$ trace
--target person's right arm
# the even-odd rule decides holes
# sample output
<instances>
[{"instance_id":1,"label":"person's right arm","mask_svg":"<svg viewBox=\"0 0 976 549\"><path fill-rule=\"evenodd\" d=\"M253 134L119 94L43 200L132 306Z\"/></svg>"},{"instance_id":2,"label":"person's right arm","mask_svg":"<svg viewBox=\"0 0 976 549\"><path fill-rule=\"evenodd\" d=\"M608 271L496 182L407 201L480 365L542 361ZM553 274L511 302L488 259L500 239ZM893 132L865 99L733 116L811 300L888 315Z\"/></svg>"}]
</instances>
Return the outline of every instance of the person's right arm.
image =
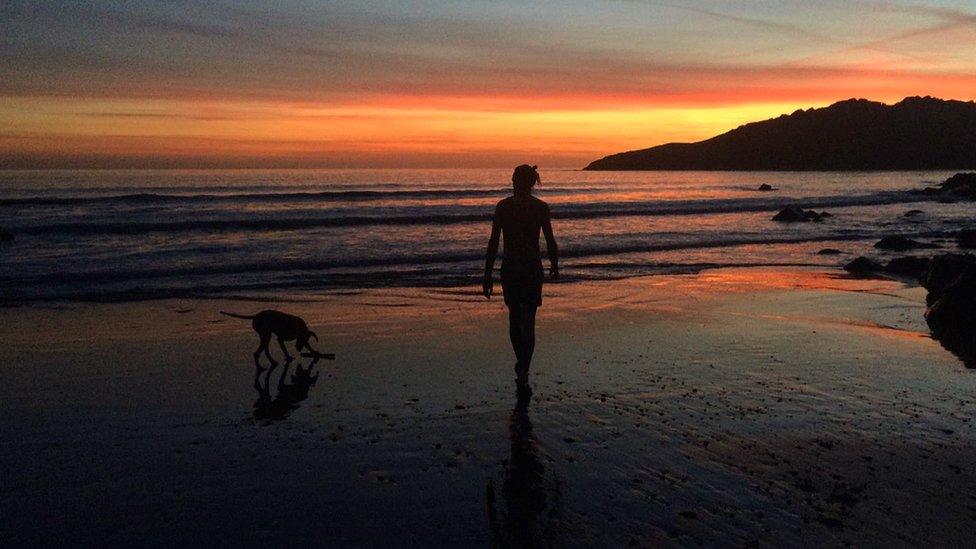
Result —
<instances>
[{"instance_id":1,"label":"person's right arm","mask_svg":"<svg viewBox=\"0 0 976 549\"><path fill-rule=\"evenodd\" d=\"M486 298L490 299L493 292L493 267L497 254L501 229L499 221L499 215L500 205L496 207L491 232L486 253L485 267L483 285L483 294Z\"/></svg>"}]
</instances>

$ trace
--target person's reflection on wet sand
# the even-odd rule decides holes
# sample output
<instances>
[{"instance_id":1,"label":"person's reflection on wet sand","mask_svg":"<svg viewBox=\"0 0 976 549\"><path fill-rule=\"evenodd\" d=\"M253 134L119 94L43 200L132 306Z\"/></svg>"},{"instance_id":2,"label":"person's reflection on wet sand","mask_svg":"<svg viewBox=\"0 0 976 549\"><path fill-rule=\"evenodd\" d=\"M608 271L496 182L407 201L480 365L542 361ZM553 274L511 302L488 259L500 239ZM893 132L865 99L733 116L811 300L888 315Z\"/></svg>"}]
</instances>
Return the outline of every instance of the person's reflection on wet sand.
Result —
<instances>
[{"instance_id":1,"label":"person's reflection on wet sand","mask_svg":"<svg viewBox=\"0 0 976 549\"><path fill-rule=\"evenodd\" d=\"M285 383L292 361L285 361L281 374L278 379L276 396L272 398L269 386L270 380L274 367L268 369L262 385L260 379L260 370L255 375L254 386L258 393L258 398L254 405L254 418L264 420L278 420L286 418L293 410L297 408L299 403L307 398L310 389L317 381L319 374L312 375L312 371L319 359L314 357L309 363L307 367L303 368L300 363L296 365L295 373L291 375L290 383Z\"/></svg>"},{"instance_id":2,"label":"person's reflection on wet sand","mask_svg":"<svg viewBox=\"0 0 976 549\"><path fill-rule=\"evenodd\" d=\"M493 547L536 547L553 545L558 532L561 497L559 482L555 477L547 478L544 462L548 458L534 436L532 424L528 411L531 398L531 391L526 384L520 384L517 395L517 401L510 418L509 433L511 452L506 466L502 490L505 510L501 518L495 504L496 498L493 484L489 482L487 489L487 501L489 525Z\"/></svg>"}]
</instances>

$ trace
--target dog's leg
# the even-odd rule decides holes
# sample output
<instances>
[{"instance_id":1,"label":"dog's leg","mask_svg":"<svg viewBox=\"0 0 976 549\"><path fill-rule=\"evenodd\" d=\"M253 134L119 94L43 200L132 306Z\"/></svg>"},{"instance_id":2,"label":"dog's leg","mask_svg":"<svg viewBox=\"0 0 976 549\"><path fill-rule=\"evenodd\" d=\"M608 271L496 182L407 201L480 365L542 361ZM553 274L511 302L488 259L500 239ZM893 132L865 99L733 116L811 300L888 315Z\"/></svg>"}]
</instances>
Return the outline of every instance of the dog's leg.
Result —
<instances>
[{"instance_id":1,"label":"dog's leg","mask_svg":"<svg viewBox=\"0 0 976 549\"><path fill-rule=\"evenodd\" d=\"M260 364L260 356L262 352L263 348L263 343L261 343L258 348L253 354L255 365L257 372L261 372L264 368Z\"/></svg>"},{"instance_id":2,"label":"dog's leg","mask_svg":"<svg viewBox=\"0 0 976 549\"><path fill-rule=\"evenodd\" d=\"M262 352L266 355L272 366L276 365L277 363L270 354L269 350L269 346L271 338L271 333L266 333L264 334L260 334L260 344L258 348L254 353L255 361L258 364L259 357Z\"/></svg>"},{"instance_id":3,"label":"dog's leg","mask_svg":"<svg viewBox=\"0 0 976 549\"><path fill-rule=\"evenodd\" d=\"M279 336L277 339L280 347L283 352L285 356L286 362L289 362L293 360L293 358L289 353L287 350L283 339Z\"/></svg>"},{"instance_id":4,"label":"dog's leg","mask_svg":"<svg viewBox=\"0 0 976 549\"><path fill-rule=\"evenodd\" d=\"M285 379L287 375L291 362L287 361L284 366L284 368L279 378L277 387L280 395L281 391L285 388Z\"/></svg>"},{"instance_id":5,"label":"dog's leg","mask_svg":"<svg viewBox=\"0 0 976 549\"><path fill-rule=\"evenodd\" d=\"M253 384L255 389L260 393L262 392L262 388L260 384L260 374L262 370L261 365L256 365L254 380ZM255 360L257 361L257 357Z\"/></svg>"},{"instance_id":6,"label":"dog's leg","mask_svg":"<svg viewBox=\"0 0 976 549\"><path fill-rule=\"evenodd\" d=\"M268 368L265 379L265 386L267 387L269 383L272 372L277 368L278 364L277 362L273 362L269 368Z\"/></svg>"},{"instance_id":7,"label":"dog's leg","mask_svg":"<svg viewBox=\"0 0 976 549\"><path fill-rule=\"evenodd\" d=\"M267 399L270 403L270 397L267 374L262 385L260 375L266 368L259 367L255 369L254 387L259 392L261 399ZM268 370L269 375L274 368L273 364Z\"/></svg>"}]
</instances>

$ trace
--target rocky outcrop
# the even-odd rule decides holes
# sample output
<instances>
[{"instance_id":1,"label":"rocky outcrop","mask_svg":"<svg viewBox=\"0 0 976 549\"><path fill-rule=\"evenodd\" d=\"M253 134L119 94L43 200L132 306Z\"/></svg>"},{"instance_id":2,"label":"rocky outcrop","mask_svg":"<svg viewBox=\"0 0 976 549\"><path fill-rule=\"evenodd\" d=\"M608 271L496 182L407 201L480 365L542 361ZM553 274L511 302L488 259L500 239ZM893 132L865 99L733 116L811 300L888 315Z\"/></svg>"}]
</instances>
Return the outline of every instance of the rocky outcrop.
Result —
<instances>
[{"instance_id":1,"label":"rocky outcrop","mask_svg":"<svg viewBox=\"0 0 976 549\"><path fill-rule=\"evenodd\" d=\"M930 266L930 259L926 257L908 256L895 258L883 265L877 261L864 256L860 256L843 266L846 271L854 275L863 276L884 274L910 278L921 281L926 277Z\"/></svg>"},{"instance_id":2,"label":"rocky outcrop","mask_svg":"<svg viewBox=\"0 0 976 549\"><path fill-rule=\"evenodd\" d=\"M758 188L757 190L763 192L768 192L777 190L779 189L775 188L768 184L761 184Z\"/></svg>"},{"instance_id":3,"label":"rocky outcrop","mask_svg":"<svg viewBox=\"0 0 976 549\"><path fill-rule=\"evenodd\" d=\"M910 256L905 256L892 259L884 266L884 272L894 275L910 277L917 280L921 280L927 273L930 265L930 258L926 257Z\"/></svg>"},{"instance_id":4,"label":"rocky outcrop","mask_svg":"<svg viewBox=\"0 0 976 549\"><path fill-rule=\"evenodd\" d=\"M976 368L976 256L969 254L943 254L933 258L927 274L922 281L924 286L929 290L926 300L928 305L925 318L935 338L948 350L956 355L970 368Z\"/></svg>"},{"instance_id":5,"label":"rocky outcrop","mask_svg":"<svg viewBox=\"0 0 976 549\"><path fill-rule=\"evenodd\" d=\"M874 274L884 270L884 266L875 261L863 256L860 256L855 259L844 266L844 270L856 275L861 275Z\"/></svg>"},{"instance_id":6,"label":"rocky outcrop","mask_svg":"<svg viewBox=\"0 0 976 549\"><path fill-rule=\"evenodd\" d=\"M723 134L696 143L673 143L610 155L589 164L587 170L899 170L940 169L964 170L976 168L976 102L944 100L928 97L910 97L892 105L860 99L845 100L823 108L800 110L776 118L744 125Z\"/></svg>"},{"instance_id":7,"label":"rocky outcrop","mask_svg":"<svg viewBox=\"0 0 976 549\"><path fill-rule=\"evenodd\" d=\"M933 302L926 312L926 319L930 327L935 331L958 330L976 330L976 266L972 266L962 272L951 282L943 288L938 299Z\"/></svg>"},{"instance_id":8,"label":"rocky outcrop","mask_svg":"<svg viewBox=\"0 0 976 549\"><path fill-rule=\"evenodd\" d=\"M899 235L893 235L889 236L885 236L874 245L875 248L886 250L901 251L924 248L934 248L939 246L932 244L924 243Z\"/></svg>"},{"instance_id":9,"label":"rocky outcrop","mask_svg":"<svg viewBox=\"0 0 976 549\"><path fill-rule=\"evenodd\" d=\"M976 248L976 229L965 229L956 233L957 244L960 249L972 249Z\"/></svg>"},{"instance_id":10,"label":"rocky outcrop","mask_svg":"<svg viewBox=\"0 0 976 549\"><path fill-rule=\"evenodd\" d=\"M970 368L976 368L976 254L944 253L933 257L909 256L893 258L885 266L862 255L844 266L845 270L859 277L871 277L883 274L916 279L927 290L925 319L932 332L932 336L945 348L957 356Z\"/></svg>"},{"instance_id":11,"label":"rocky outcrop","mask_svg":"<svg viewBox=\"0 0 976 549\"><path fill-rule=\"evenodd\" d=\"M934 337L948 350L958 356L970 368L976 367L976 265L970 265L942 289L938 298L933 301L925 313L925 317Z\"/></svg>"},{"instance_id":12,"label":"rocky outcrop","mask_svg":"<svg viewBox=\"0 0 976 549\"><path fill-rule=\"evenodd\" d=\"M817 212L813 210L805 210L797 206L790 205L784 208L772 218L773 221L784 222L819 222L828 217L832 217L832 215L826 212Z\"/></svg>"},{"instance_id":13,"label":"rocky outcrop","mask_svg":"<svg viewBox=\"0 0 976 549\"><path fill-rule=\"evenodd\" d=\"M976 172L958 173L949 178L942 184L941 189L942 193L969 199L976 199Z\"/></svg>"},{"instance_id":14,"label":"rocky outcrop","mask_svg":"<svg viewBox=\"0 0 976 549\"><path fill-rule=\"evenodd\" d=\"M914 191L917 194L936 196L943 201L952 202L956 200L976 200L976 172L971 172L967 173L958 173L950 177L938 187L926 187L920 190Z\"/></svg>"},{"instance_id":15,"label":"rocky outcrop","mask_svg":"<svg viewBox=\"0 0 976 549\"><path fill-rule=\"evenodd\" d=\"M931 305L941 297L944 289L958 278L968 269L976 268L976 256L969 254L941 254L932 258L929 269L922 280L922 286L928 289L927 304Z\"/></svg>"}]
</instances>

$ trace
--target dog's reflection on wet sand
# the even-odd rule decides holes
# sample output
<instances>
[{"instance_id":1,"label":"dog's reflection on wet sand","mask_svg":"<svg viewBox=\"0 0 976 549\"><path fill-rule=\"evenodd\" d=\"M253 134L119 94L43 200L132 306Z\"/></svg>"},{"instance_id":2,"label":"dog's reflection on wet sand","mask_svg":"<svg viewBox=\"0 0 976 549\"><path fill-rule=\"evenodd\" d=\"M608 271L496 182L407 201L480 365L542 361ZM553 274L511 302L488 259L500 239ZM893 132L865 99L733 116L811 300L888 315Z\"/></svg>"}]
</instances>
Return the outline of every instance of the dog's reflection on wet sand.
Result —
<instances>
[{"instance_id":1,"label":"dog's reflection on wet sand","mask_svg":"<svg viewBox=\"0 0 976 549\"><path fill-rule=\"evenodd\" d=\"M256 368L254 380L254 387L258 393L258 397L254 404L253 414L256 419L265 420L278 420L285 419L294 410L298 408L298 404L307 398L310 388L314 386L319 376L318 372L312 375L313 370L320 358L313 358L306 367L302 367L301 363L296 364L294 373L288 378L289 369L293 362L292 360L286 361L278 378L276 389L276 395L272 397L270 389L270 380L275 369L274 365L265 372L263 383L261 381L263 368Z\"/></svg>"}]
</instances>

